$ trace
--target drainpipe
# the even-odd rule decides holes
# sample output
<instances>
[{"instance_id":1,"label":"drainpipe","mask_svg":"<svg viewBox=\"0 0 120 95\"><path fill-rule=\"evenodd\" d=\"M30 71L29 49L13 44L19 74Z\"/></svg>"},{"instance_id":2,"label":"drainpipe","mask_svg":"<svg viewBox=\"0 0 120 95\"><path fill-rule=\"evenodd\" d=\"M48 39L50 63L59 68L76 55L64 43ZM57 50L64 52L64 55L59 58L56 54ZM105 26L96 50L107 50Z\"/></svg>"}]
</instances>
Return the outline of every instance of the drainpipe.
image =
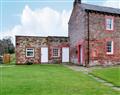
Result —
<instances>
[{"instance_id":1,"label":"drainpipe","mask_svg":"<svg viewBox=\"0 0 120 95\"><path fill-rule=\"evenodd\" d=\"M89 65L89 58L90 60L89 55L90 57L89 48L90 47L89 44L90 38L89 25L89 11L87 11L88 20L87 18L88 22L87 20L88 23L87 26L88 31L87 29L88 33L88 64L87 62L86 67L90 66Z\"/></svg>"}]
</instances>

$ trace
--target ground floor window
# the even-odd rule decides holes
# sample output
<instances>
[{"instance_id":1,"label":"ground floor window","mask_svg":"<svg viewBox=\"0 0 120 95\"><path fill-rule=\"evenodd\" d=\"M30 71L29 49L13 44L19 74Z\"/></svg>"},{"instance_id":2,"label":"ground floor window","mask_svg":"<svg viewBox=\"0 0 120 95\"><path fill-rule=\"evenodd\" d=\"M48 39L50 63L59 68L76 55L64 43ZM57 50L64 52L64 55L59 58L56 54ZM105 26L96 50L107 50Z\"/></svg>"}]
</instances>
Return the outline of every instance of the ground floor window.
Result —
<instances>
[{"instance_id":1,"label":"ground floor window","mask_svg":"<svg viewBox=\"0 0 120 95\"><path fill-rule=\"evenodd\" d=\"M59 57L60 56L60 52L59 48L53 48L52 52L52 56L55 57Z\"/></svg>"},{"instance_id":2,"label":"ground floor window","mask_svg":"<svg viewBox=\"0 0 120 95\"><path fill-rule=\"evenodd\" d=\"M107 41L106 45L107 53L108 54L113 54L113 41Z\"/></svg>"},{"instance_id":3,"label":"ground floor window","mask_svg":"<svg viewBox=\"0 0 120 95\"><path fill-rule=\"evenodd\" d=\"M26 48L26 57L34 57L34 48Z\"/></svg>"}]
</instances>

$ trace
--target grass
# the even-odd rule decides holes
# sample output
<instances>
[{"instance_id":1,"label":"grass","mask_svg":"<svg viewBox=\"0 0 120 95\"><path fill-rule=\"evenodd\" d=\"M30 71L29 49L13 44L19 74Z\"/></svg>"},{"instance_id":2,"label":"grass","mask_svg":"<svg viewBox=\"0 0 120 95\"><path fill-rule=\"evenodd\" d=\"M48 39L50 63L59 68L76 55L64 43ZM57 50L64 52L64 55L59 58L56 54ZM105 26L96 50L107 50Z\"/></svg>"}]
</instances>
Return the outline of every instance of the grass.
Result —
<instances>
[{"instance_id":1,"label":"grass","mask_svg":"<svg viewBox=\"0 0 120 95\"><path fill-rule=\"evenodd\" d=\"M120 87L120 66L116 67L112 67L106 68L96 69L91 72L91 74L92 74L105 80L109 82L110 82L116 86Z\"/></svg>"},{"instance_id":2,"label":"grass","mask_svg":"<svg viewBox=\"0 0 120 95\"><path fill-rule=\"evenodd\" d=\"M0 78L1 80L0 85L1 91L0 95L120 95L120 92L113 90L109 87L102 84L96 81L87 75L86 75L81 72L79 72L73 71L62 65L56 64L43 64L39 65L29 65L31 66L25 65L18 65L11 67L1 67L0 70Z\"/></svg>"}]
</instances>

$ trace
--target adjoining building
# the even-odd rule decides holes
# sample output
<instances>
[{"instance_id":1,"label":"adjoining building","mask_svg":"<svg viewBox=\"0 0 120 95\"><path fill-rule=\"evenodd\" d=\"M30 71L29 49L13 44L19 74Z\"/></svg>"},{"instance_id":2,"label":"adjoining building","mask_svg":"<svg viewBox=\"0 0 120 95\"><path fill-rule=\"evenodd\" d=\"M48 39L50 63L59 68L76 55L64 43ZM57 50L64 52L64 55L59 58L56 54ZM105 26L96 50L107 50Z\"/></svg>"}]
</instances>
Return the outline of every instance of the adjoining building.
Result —
<instances>
[{"instance_id":1,"label":"adjoining building","mask_svg":"<svg viewBox=\"0 0 120 95\"><path fill-rule=\"evenodd\" d=\"M73 63L81 65L87 65L108 64L119 64L120 62L120 9L107 7L93 5L81 3L81 0L75 0L73 6L73 8L71 16L69 22L69 29L70 47L70 61Z\"/></svg>"},{"instance_id":2,"label":"adjoining building","mask_svg":"<svg viewBox=\"0 0 120 95\"><path fill-rule=\"evenodd\" d=\"M19 64L26 64L28 62L33 62L34 64L47 63L64 63L69 62L69 38L67 37L59 37L53 36L45 37L29 36L16 36L16 63Z\"/></svg>"}]
</instances>

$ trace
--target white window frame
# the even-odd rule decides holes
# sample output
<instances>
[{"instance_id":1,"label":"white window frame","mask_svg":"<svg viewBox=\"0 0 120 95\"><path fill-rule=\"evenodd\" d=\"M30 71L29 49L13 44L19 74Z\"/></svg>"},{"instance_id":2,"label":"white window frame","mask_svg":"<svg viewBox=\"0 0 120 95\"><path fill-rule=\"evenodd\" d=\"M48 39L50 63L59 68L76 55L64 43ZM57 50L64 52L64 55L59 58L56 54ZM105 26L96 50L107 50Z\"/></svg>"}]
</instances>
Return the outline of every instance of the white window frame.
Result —
<instances>
[{"instance_id":1,"label":"white window frame","mask_svg":"<svg viewBox=\"0 0 120 95\"><path fill-rule=\"evenodd\" d=\"M34 57L34 48L26 48L26 57ZM32 56L28 56L27 53L28 52L33 52L33 55ZM33 50L28 50L31 49Z\"/></svg>"},{"instance_id":2,"label":"white window frame","mask_svg":"<svg viewBox=\"0 0 120 95\"><path fill-rule=\"evenodd\" d=\"M112 21L114 21L112 17L108 17L107 19L106 17L106 30L113 30L114 24L114 22ZM110 27L111 25L111 29Z\"/></svg>"},{"instance_id":3,"label":"white window frame","mask_svg":"<svg viewBox=\"0 0 120 95\"><path fill-rule=\"evenodd\" d=\"M114 45L113 41L107 41L107 42L111 42L111 52L107 52L108 56L110 54L113 54L114 50ZM106 44L106 51L108 48L107 43Z\"/></svg>"},{"instance_id":4,"label":"white window frame","mask_svg":"<svg viewBox=\"0 0 120 95\"><path fill-rule=\"evenodd\" d=\"M58 48L53 48L52 51L52 57L56 57L60 57L60 49ZM54 54L54 49L57 49L58 51L58 55L56 56Z\"/></svg>"}]
</instances>

